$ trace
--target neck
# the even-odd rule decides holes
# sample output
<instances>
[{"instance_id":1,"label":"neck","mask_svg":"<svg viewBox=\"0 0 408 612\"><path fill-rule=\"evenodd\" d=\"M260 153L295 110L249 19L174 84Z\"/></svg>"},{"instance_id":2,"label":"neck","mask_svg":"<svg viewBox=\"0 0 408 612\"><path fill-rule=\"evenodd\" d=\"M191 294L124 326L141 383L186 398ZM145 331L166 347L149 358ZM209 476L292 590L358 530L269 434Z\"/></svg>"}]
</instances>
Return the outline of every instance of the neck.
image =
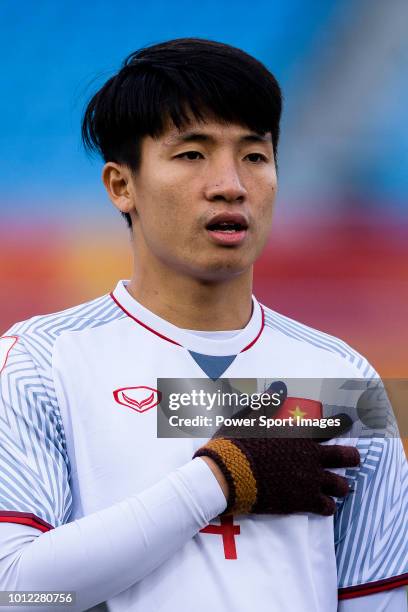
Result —
<instances>
[{"instance_id":1,"label":"neck","mask_svg":"<svg viewBox=\"0 0 408 612\"><path fill-rule=\"evenodd\" d=\"M144 269L143 263L135 263L131 279L126 289L142 305L157 315L180 328L196 330L212 331L240 329L246 326L252 314L252 267L246 272L231 279L218 282L201 281L197 279L167 268L164 271L159 263L154 264L150 261L148 269Z\"/></svg>"}]
</instances>

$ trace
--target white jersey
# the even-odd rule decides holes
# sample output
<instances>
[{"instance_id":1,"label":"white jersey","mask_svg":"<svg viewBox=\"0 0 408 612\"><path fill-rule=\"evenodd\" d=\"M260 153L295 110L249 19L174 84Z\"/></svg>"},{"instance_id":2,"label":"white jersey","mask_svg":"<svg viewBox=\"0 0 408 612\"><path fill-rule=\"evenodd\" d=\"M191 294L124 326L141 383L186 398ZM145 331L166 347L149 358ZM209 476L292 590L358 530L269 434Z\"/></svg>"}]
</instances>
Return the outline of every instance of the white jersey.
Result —
<instances>
[{"instance_id":1,"label":"white jersey","mask_svg":"<svg viewBox=\"0 0 408 612\"><path fill-rule=\"evenodd\" d=\"M0 341L1 396L0 407L0 521L20 523L46 531L108 507L154 484L169 473L187 463L204 440L191 438L157 438L157 378L253 378L260 379L303 378L364 378L376 376L368 362L343 342L267 309L253 299L253 314L247 326L232 336L222 333L217 339L178 328L136 303L121 280L112 294L55 314L37 317L14 326ZM236 516L214 520L171 556L141 580L108 601L108 609L117 612L172 612L186 610L205 611L336 612L338 597L348 597L405 584L408 578L407 521L408 470L401 442L396 438L376 439L363 437L356 442L362 457L361 467L347 472L355 492L340 504L334 519L310 514ZM356 443L352 438L341 443Z\"/></svg>"}]
</instances>

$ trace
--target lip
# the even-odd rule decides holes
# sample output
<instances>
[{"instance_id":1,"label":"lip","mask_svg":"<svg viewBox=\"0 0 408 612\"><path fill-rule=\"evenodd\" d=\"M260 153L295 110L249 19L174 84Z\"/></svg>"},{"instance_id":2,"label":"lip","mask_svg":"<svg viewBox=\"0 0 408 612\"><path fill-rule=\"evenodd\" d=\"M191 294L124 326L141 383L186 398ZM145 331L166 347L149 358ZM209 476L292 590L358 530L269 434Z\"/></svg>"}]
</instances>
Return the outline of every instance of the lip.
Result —
<instances>
[{"instance_id":1,"label":"lip","mask_svg":"<svg viewBox=\"0 0 408 612\"><path fill-rule=\"evenodd\" d=\"M245 239L248 232L248 228L249 224L246 216L241 213L223 212L215 215L210 219L206 225L206 229L210 239L215 244L227 246L236 246L242 244ZM210 226L221 223L239 224L242 229L230 233L219 230L209 230Z\"/></svg>"},{"instance_id":2,"label":"lip","mask_svg":"<svg viewBox=\"0 0 408 612\"><path fill-rule=\"evenodd\" d=\"M232 246L241 244L245 240L248 230L246 229L229 233L221 231L207 230L207 232L211 241L217 244L224 245L230 245Z\"/></svg>"},{"instance_id":3,"label":"lip","mask_svg":"<svg viewBox=\"0 0 408 612\"><path fill-rule=\"evenodd\" d=\"M209 220L206 225L206 229L208 229L210 225L221 223L232 223L241 225L243 228L243 230L247 230L249 225L248 220L242 213L222 212L224 213L219 213L210 219Z\"/></svg>"}]
</instances>

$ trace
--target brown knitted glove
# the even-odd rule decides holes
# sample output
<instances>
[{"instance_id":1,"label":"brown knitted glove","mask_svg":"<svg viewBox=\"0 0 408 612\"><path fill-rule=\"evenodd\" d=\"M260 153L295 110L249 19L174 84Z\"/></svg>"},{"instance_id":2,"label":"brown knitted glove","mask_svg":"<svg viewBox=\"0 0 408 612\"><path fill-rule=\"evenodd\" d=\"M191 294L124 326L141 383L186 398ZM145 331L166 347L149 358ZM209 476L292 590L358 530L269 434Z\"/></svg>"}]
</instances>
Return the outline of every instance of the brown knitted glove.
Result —
<instances>
[{"instance_id":1,"label":"brown knitted glove","mask_svg":"<svg viewBox=\"0 0 408 612\"><path fill-rule=\"evenodd\" d=\"M346 479L325 469L328 468L345 468L359 466L360 459L357 448L339 445L321 445L316 440L294 437L288 438L253 438L229 437L224 426L209 442L195 452L194 457L207 456L214 460L224 475L229 486L229 496L227 508L223 514L269 513L274 514L286 514L298 512L308 512L324 515L333 515L337 506L331 496L344 498L349 492L349 487ZM336 430L336 437L350 429L352 425L351 419L346 415L336 415L342 424ZM290 436L296 436L296 431L292 430Z\"/></svg>"}]
</instances>

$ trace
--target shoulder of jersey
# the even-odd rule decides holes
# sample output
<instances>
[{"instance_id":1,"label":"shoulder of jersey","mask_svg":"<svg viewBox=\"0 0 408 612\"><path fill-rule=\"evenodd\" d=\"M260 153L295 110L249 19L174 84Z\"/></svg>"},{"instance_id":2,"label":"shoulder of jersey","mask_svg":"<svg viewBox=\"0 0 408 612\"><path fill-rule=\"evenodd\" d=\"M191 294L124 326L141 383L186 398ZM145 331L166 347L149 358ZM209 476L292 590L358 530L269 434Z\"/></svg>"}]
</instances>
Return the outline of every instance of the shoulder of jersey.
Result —
<instances>
[{"instance_id":1,"label":"shoulder of jersey","mask_svg":"<svg viewBox=\"0 0 408 612\"><path fill-rule=\"evenodd\" d=\"M17 346L22 340L27 347L35 345L42 346L44 351L48 352L58 337L65 333L82 331L87 329L101 326L127 316L119 309L108 293L91 301L53 313L35 316L29 319L14 324L8 331L4 333L1 339L14 339Z\"/></svg>"},{"instance_id":2,"label":"shoulder of jersey","mask_svg":"<svg viewBox=\"0 0 408 612\"><path fill-rule=\"evenodd\" d=\"M350 372L354 371L355 375L364 378L378 377L378 374L365 357L360 354L344 341L334 336L311 327L279 313L263 305L265 316L265 327L273 330L274 332L283 336L289 341L305 345L313 352L326 352L327 357L331 356L333 358L340 361L349 368Z\"/></svg>"}]
</instances>

